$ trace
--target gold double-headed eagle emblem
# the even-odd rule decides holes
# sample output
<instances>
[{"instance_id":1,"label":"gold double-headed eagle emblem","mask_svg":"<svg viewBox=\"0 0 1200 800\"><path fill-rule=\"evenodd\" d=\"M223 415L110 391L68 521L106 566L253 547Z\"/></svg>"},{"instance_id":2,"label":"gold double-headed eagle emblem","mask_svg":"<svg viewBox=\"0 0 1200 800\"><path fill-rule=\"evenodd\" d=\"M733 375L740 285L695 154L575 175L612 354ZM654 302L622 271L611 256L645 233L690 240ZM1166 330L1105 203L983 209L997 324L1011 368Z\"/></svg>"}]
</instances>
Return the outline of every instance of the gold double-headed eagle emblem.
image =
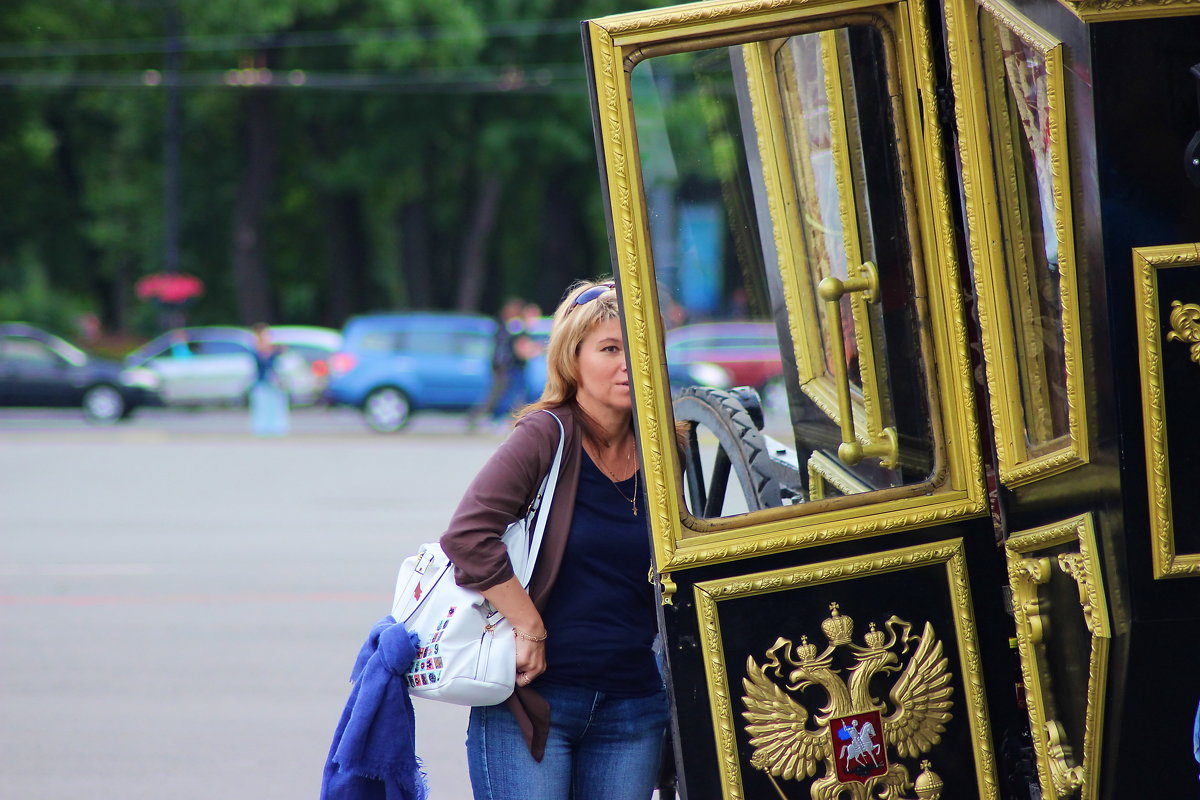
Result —
<instances>
[{"instance_id":1,"label":"gold double-headed eagle emblem","mask_svg":"<svg viewBox=\"0 0 1200 800\"><path fill-rule=\"evenodd\" d=\"M906 792L915 789L918 800L939 800L943 782L924 760L915 782L910 781L908 768L888 759L891 749L902 758L915 758L931 750L939 741L951 714L953 688L947 659L930 623L926 622L920 635L912 634L913 625L893 615L878 629L873 621L864 636L864 647L853 642L853 619L840 613L838 603L830 604L831 616L820 625L829 645L822 652L803 635L799 646L781 636L766 653L767 660L760 666L752 656L747 658L747 677L743 680L746 729L753 752L750 765L767 773L781 798L787 799L775 778L799 781L815 775L819 764L825 764L824 774L811 783L811 800L906 800ZM788 692L803 697L818 686L829 700L814 714ZM877 675L897 674L885 702L873 696L870 684ZM853 657L853 662L837 651L844 646ZM839 673L848 666L844 679Z\"/></svg>"}]
</instances>

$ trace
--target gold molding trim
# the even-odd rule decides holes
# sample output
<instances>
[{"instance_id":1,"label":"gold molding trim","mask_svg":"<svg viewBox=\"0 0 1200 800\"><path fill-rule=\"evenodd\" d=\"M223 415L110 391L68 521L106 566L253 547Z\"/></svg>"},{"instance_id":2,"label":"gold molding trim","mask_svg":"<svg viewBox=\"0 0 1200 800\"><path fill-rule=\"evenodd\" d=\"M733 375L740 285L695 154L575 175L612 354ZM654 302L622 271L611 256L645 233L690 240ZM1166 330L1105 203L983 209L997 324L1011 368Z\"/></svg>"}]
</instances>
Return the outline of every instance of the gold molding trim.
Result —
<instances>
[{"instance_id":1,"label":"gold molding trim","mask_svg":"<svg viewBox=\"0 0 1200 800\"><path fill-rule=\"evenodd\" d=\"M864 483L840 462L821 451L813 451L807 462L807 469L809 477L809 494L810 500L824 499L824 488L826 483L830 484L844 495L857 494L870 491L870 486Z\"/></svg>"},{"instance_id":2,"label":"gold molding trim","mask_svg":"<svg viewBox=\"0 0 1200 800\"><path fill-rule=\"evenodd\" d=\"M828 5L842 11L878 5L872 0L857 2L842 0L713 0L712 2L690 3L642 12L633 12L596 19L591 21L605 28L614 39L624 39L641 34L655 41L705 34L710 25L728 28L727 22L741 23L735 29L778 22L782 13L802 9L818 12ZM797 15L790 15L787 19L794 20Z\"/></svg>"},{"instance_id":3,"label":"gold molding trim","mask_svg":"<svg viewBox=\"0 0 1200 800\"><path fill-rule=\"evenodd\" d=\"M1076 0L1060 0L1061 4L1081 19L1088 22L1158 18L1200 14L1200 0L1084 0L1080 2Z\"/></svg>"},{"instance_id":4,"label":"gold molding trim","mask_svg":"<svg viewBox=\"0 0 1200 800\"><path fill-rule=\"evenodd\" d=\"M718 606L723 601L811 586L851 581L874 575L945 564L947 586L954 614L955 640L964 695L965 716L970 728L978 797L996 800L999 795L976 625L973 614L963 540L953 539L797 567L697 583L694 589L705 668L722 786L726 800L743 800L742 767L736 744L733 699L738 692L731 688L725 661Z\"/></svg>"},{"instance_id":5,"label":"gold molding trim","mask_svg":"<svg viewBox=\"0 0 1200 800\"><path fill-rule=\"evenodd\" d=\"M1001 482L1014 487L1082 465L1089 460L1084 390L1070 186L1062 44L1002 0L951 0L945 6L948 49L961 68L952 72L969 245L976 288L984 356ZM1010 239L1004 229L1017 216L988 181L995 165L993 131L1004 128L988 117L988 92L979 43L980 30L976 14L980 8L1023 42L1042 53L1046 62L1050 142L1048 152L1059 259L1059 304L1061 316L1068 434L1031 448L1026 438L1030 425L1023 401L1018 338L1021 327L1011 313L1014 301L1008 282L1008 269L1002 243Z\"/></svg>"},{"instance_id":6,"label":"gold molding trim","mask_svg":"<svg viewBox=\"0 0 1200 800\"><path fill-rule=\"evenodd\" d=\"M1157 272L1162 269L1200 266L1200 243L1147 248L1137 248L1132 251L1135 276L1135 297L1136 301L1146 466L1149 500L1153 571L1155 579L1200 575L1200 553L1179 554L1175 547L1168 456L1168 436L1163 381Z\"/></svg>"},{"instance_id":7,"label":"gold molding trim","mask_svg":"<svg viewBox=\"0 0 1200 800\"><path fill-rule=\"evenodd\" d=\"M596 94L598 135L609 196L618 283L623 305L641 453L647 468L647 497L656 569L661 573L925 526L986 513L979 424L974 414L973 384L953 240L953 211L935 112L922 106L920 96L932 96L932 54L926 15L918 13L919 3L868 4L854 0L778 0L769 3L717 1L587 21ZM859 10L887 17L892 27L898 136L906 141L911 189L910 238L916 272L913 290L926 306L929 335L921 344L936 400L932 423L937 440L944 442L931 482L848 498L836 498L802 506L786 506L718 520L693 519L684 505L667 380L649 234L628 73L652 45L679 52L734 38L743 43L770 39L786 26L817 26ZM796 302L789 289L784 293L789 305Z\"/></svg>"},{"instance_id":8,"label":"gold molding trim","mask_svg":"<svg viewBox=\"0 0 1200 800\"><path fill-rule=\"evenodd\" d=\"M1020 662L1043 797L1054 798L1079 793L1080 800L1095 800L1099 797L1101 741L1107 681L1107 660L1111 630L1092 517L1088 513L1049 525L1013 534L1005 543L1009 580L1012 591ZM1073 579L1078 586L1080 611L1091 638L1084 732L1078 763L1061 724L1050 716L1050 702L1054 688L1042 679L1044 674L1037 647L1046 636L1036 587L1049 581L1055 568ZM1039 555L1040 550L1075 543L1077 550L1058 554L1055 558Z\"/></svg>"}]
</instances>

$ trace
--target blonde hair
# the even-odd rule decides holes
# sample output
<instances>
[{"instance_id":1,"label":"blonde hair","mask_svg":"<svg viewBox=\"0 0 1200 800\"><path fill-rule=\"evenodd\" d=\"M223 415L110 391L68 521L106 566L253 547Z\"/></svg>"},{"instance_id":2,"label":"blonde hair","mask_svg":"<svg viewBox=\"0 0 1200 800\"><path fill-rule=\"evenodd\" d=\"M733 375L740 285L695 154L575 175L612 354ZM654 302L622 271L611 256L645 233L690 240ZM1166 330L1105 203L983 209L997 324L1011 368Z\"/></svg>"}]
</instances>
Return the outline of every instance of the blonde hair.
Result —
<instances>
[{"instance_id":1,"label":"blonde hair","mask_svg":"<svg viewBox=\"0 0 1200 800\"><path fill-rule=\"evenodd\" d=\"M585 422L584 428L590 434L595 434L594 426L578 406L576 399L579 383L578 356L582 342L599 324L620 318L615 288L610 287L597 297L577 306L576 300L581 294L595 287L610 285L608 281L585 281L577 282L569 287L563 300L556 309L546 352L547 377L545 387L539 400L518 411L518 417L546 408L563 405L574 406L577 414L582 414Z\"/></svg>"}]
</instances>

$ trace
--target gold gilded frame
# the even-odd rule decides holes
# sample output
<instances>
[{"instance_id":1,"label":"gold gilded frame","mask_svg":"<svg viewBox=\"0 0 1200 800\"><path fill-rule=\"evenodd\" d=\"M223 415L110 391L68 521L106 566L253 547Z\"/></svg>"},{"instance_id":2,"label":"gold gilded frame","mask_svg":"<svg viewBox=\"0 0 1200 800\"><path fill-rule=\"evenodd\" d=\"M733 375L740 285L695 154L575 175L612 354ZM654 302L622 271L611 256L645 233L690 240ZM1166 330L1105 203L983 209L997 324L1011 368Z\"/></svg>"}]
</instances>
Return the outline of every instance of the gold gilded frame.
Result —
<instances>
[{"instance_id":1,"label":"gold gilded frame","mask_svg":"<svg viewBox=\"0 0 1200 800\"><path fill-rule=\"evenodd\" d=\"M958 68L952 74L960 142L961 171L971 255L1001 482L1014 487L1058 473L1089 461L1084 394L1067 146L1062 45L1001 0L951 0L945 5L948 47ZM1035 381L1022 382L1022 324L1013 317L1019 312L1027 318L1035 312L1022 308L1030 301L1028 290L1013 297L1003 248L1007 226L1020 217L1014 206L1015 191L997 192L990 183L995 146L1009 143L993 141L992 131L1006 129L1003 122L988 118L988 88L984 76L976 12L981 9L1045 57L1050 121L1049 157L1059 256L1059 301L1062 319L1068 430L1058 446L1034 453L1027 444L1026 431L1032 427L1022 404L1022 391L1039 391ZM1014 264L1017 283L1030 284L1022 264ZM1031 390L1022 383L1035 383Z\"/></svg>"},{"instance_id":2,"label":"gold gilded frame","mask_svg":"<svg viewBox=\"0 0 1200 800\"><path fill-rule=\"evenodd\" d=\"M1043 797L1064 797L1078 790L1081 800L1097 800L1099 793L1100 756L1108 664L1107 660L1111 630L1093 523L1089 513L1050 525L1014 534L1005 543L1009 577L1016 620L1018 648ZM1079 588L1080 610L1091 636L1086 712L1082 759L1076 764L1063 740L1059 723L1049 717L1047 699L1054 695L1036 650L1046 628L1040 613L1037 586L1049 580L1049 572L1058 568L1075 580ZM1077 543L1075 551L1060 554L1055 561L1037 554L1049 548L1070 543Z\"/></svg>"},{"instance_id":3,"label":"gold gilded frame","mask_svg":"<svg viewBox=\"0 0 1200 800\"><path fill-rule=\"evenodd\" d=\"M730 671L725 662L718 606L723 601L811 586L847 582L878 574L944 564L948 590L954 613L958 668L965 695L962 699L971 733L978 797L993 800L999 796L986 695L962 538L943 541L808 565L698 583L694 587L701 642L722 786L726 800L743 800L744 796L735 735L736 722L733 701L738 689L730 686Z\"/></svg>"},{"instance_id":4,"label":"gold gilded frame","mask_svg":"<svg viewBox=\"0 0 1200 800\"><path fill-rule=\"evenodd\" d=\"M820 451L813 451L807 462L810 499L817 500L824 498L826 485L832 485L844 495L858 494L871 491L871 487L862 481L837 460Z\"/></svg>"},{"instance_id":5,"label":"gold gilded frame","mask_svg":"<svg viewBox=\"0 0 1200 800\"><path fill-rule=\"evenodd\" d=\"M647 477L646 489L656 568L670 588L670 571L929 525L985 512L978 420L975 416L963 301L957 284L951 198L942 151L942 134L935 118L921 115L920 96L934 96L933 64L925 0L881 4L864 0L715 0L591 20L585 23L596 95L598 137L607 185L618 280L622 302L641 455ZM917 294L926 299L928 330L926 366L940 377L932 386L935 430L957 432L940 446L941 461L931 482L719 519L696 519L685 510L665 362L647 216L633 116L629 73L640 60L657 55L780 38L788 27L852 13L868 13L888 18L895 41L898 123L907 141L915 229L911 248L926 268L915 276ZM784 298L793 320L801 313L799 293L789 279ZM772 219L780 219L781 209L770 208Z\"/></svg>"},{"instance_id":6,"label":"gold gilded frame","mask_svg":"<svg viewBox=\"0 0 1200 800\"><path fill-rule=\"evenodd\" d=\"M1060 0L1061 3L1081 19L1087 22L1140 19L1193 15L1200 13L1200 0Z\"/></svg>"},{"instance_id":7,"label":"gold gilded frame","mask_svg":"<svg viewBox=\"0 0 1200 800\"><path fill-rule=\"evenodd\" d=\"M748 89L760 152L765 154L761 179L771 207L791 210L774 230L775 247L781 263L804 264L806 272L787 274L805 312L801 318L792 317L792 336L801 389L833 422L840 422L838 385L826 362L825 336L815 282L815 264L811 264L800 218L815 216L811 203L816 194L815 178L811 174L808 143L804 136L789 136L784 120L789 119L794 129L804 124L795 118L798 110L783 99L788 86L781 86L774 63L780 40L746 47ZM850 154L852 150L842 94L845 55L839 52L835 31L821 31L820 35L836 183L844 252L849 271L863 263L859 234L859 209L854 197L856 185ZM864 446L884 441L881 390L887 385L878 376L867 301L859 291L849 294L860 367L863 394L852 396L855 435Z\"/></svg>"},{"instance_id":8,"label":"gold gilded frame","mask_svg":"<svg viewBox=\"0 0 1200 800\"><path fill-rule=\"evenodd\" d=\"M1172 511L1168 454L1168 436L1162 373L1161 350L1164 340L1159 324L1158 269L1200 266L1200 243L1133 249L1139 347L1144 436L1147 464L1146 473L1149 493L1153 570L1156 579L1200 574L1200 553L1180 554L1176 552Z\"/></svg>"}]
</instances>

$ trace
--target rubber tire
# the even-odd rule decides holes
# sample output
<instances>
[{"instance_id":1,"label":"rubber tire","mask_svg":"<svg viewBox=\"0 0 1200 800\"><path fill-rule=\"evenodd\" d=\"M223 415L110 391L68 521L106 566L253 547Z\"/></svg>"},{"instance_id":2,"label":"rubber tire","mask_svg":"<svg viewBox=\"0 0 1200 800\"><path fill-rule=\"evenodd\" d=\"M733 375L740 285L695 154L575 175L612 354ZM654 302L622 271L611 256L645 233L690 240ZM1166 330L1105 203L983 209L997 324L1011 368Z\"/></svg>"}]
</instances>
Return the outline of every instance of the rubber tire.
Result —
<instances>
[{"instance_id":1,"label":"rubber tire","mask_svg":"<svg viewBox=\"0 0 1200 800\"><path fill-rule=\"evenodd\" d=\"M692 422L711 431L730 460L731 470L739 482L748 510L752 511L781 505L779 484L768 474L767 467L770 460L763 435L734 392L704 387L688 387L681 391L673 403L676 422ZM702 516L703 509L692 509L693 515ZM695 458L696 454L690 451L686 457ZM710 485L706 494L712 494Z\"/></svg>"},{"instance_id":2,"label":"rubber tire","mask_svg":"<svg viewBox=\"0 0 1200 800\"><path fill-rule=\"evenodd\" d=\"M410 400L402 390L394 387L382 387L371 391L363 402L362 413L367 425L373 430L380 433L394 433L403 429L411 419L412 409Z\"/></svg>"},{"instance_id":3,"label":"rubber tire","mask_svg":"<svg viewBox=\"0 0 1200 800\"><path fill-rule=\"evenodd\" d=\"M127 404L125 399L118 389L108 384L97 384L87 389L84 394L81 403L85 417L90 422L98 424L113 424L125 417L127 413Z\"/></svg>"}]
</instances>

